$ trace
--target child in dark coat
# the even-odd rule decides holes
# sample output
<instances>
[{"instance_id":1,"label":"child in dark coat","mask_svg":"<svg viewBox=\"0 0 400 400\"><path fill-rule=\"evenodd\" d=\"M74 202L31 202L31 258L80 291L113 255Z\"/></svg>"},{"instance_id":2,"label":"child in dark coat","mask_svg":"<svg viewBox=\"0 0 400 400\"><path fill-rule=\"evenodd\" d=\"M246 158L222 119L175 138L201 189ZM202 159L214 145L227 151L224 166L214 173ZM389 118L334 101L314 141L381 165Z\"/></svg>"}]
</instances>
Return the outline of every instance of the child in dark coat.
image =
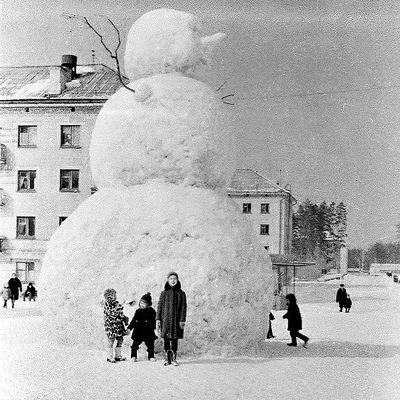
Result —
<instances>
[{"instance_id":1,"label":"child in dark coat","mask_svg":"<svg viewBox=\"0 0 400 400\"><path fill-rule=\"evenodd\" d=\"M113 363L127 360L121 354L121 349L123 342L123 338L127 332L125 326L129 321L129 318L123 314L123 307L116 299L116 291L110 288L105 290L104 295L105 299L104 312L104 321L105 333L107 337L107 342L108 356L107 361ZM116 341L115 354L115 358L113 347Z\"/></svg>"},{"instance_id":2,"label":"child in dark coat","mask_svg":"<svg viewBox=\"0 0 400 400\"><path fill-rule=\"evenodd\" d=\"M287 312L283 317L284 319L288 319L288 328L292 341L287 345L297 347L297 337L304 341L303 347L307 347L307 343L309 340L309 338L299 332L302 328L302 320L300 311L297 302L296 298L294 294L288 294L286 297L286 303L288 307Z\"/></svg>"},{"instance_id":3,"label":"child in dark coat","mask_svg":"<svg viewBox=\"0 0 400 400\"><path fill-rule=\"evenodd\" d=\"M178 366L176 358L178 346L178 339L183 338L187 310L186 295L181 289L181 283L180 283L177 272L170 272L167 277L167 281L159 299L156 318L157 322L157 329L164 340L165 360L164 365L171 365Z\"/></svg>"},{"instance_id":4,"label":"child in dark coat","mask_svg":"<svg viewBox=\"0 0 400 400\"><path fill-rule=\"evenodd\" d=\"M151 307L152 303L151 293L148 292L140 298L139 306L134 315L128 327L128 330L132 330L132 338L133 342L131 348L131 358L137 361L137 351L144 340L144 342L147 348L148 356L148 361L155 361L154 352L154 343L157 338L154 332L156 325L156 311Z\"/></svg>"},{"instance_id":5,"label":"child in dark coat","mask_svg":"<svg viewBox=\"0 0 400 400\"><path fill-rule=\"evenodd\" d=\"M344 303L345 312L348 313L349 313L352 305L352 301L350 297L350 295L351 294L347 293L347 297Z\"/></svg>"}]
</instances>

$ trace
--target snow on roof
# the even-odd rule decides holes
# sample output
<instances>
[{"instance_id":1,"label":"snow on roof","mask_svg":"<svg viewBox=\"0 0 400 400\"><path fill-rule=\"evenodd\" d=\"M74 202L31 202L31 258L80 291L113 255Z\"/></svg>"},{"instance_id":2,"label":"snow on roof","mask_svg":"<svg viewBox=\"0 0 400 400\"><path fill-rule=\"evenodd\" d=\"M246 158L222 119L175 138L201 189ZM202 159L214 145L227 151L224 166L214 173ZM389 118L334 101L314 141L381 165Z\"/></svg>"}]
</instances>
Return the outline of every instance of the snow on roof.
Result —
<instances>
[{"instance_id":1,"label":"snow on roof","mask_svg":"<svg viewBox=\"0 0 400 400\"><path fill-rule=\"evenodd\" d=\"M290 194L290 191L281 187L252 169L236 169L234 173L230 183L227 189L228 193L237 192L266 193L264 192L273 193L281 193Z\"/></svg>"},{"instance_id":2,"label":"snow on roof","mask_svg":"<svg viewBox=\"0 0 400 400\"><path fill-rule=\"evenodd\" d=\"M48 98L64 100L69 99L107 99L121 87L118 75L115 71L106 66L99 64L83 65L77 66L77 77L67 84L65 89L60 94L54 94L54 82L51 81L51 71L61 67L57 66L37 66L15 67L0 67L0 100L48 99ZM127 83L128 81L124 76L123 78Z\"/></svg>"}]
</instances>

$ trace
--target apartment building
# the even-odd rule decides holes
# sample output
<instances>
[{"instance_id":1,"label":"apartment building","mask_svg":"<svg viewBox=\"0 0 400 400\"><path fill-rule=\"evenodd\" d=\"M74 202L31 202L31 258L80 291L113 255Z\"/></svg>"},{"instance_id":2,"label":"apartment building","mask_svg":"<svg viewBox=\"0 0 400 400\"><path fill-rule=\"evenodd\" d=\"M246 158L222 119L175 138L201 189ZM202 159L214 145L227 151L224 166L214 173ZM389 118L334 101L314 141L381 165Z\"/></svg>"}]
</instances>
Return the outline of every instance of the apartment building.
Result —
<instances>
[{"instance_id":1,"label":"apartment building","mask_svg":"<svg viewBox=\"0 0 400 400\"><path fill-rule=\"evenodd\" d=\"M227 191L228 195L239 205L242 211L251 222L255 232L259 239L262 246L271 253L278 254L290 254L291 250L292 230L293 205L296 201L289 190L281 187L252 169L237 169L234 173Z\"/></svg>"},{"instance_id":2,"label":"apartment building","mask_svg":"<svg viewBox=\"0 0 400 400\"><path fill-rule=\"evenodd\" d=\"M36 282L48 241L59 225L96 189L90 172L89 161L89 147L92 130L98 113L103 105L112 94L120 88L119 78L115 71L103 65L78 65L76 56L64 55L59 66L0 67L0 270L0 279L7 281L12 272L17 272L23 282Z\"/></svg>"}]
</instances>

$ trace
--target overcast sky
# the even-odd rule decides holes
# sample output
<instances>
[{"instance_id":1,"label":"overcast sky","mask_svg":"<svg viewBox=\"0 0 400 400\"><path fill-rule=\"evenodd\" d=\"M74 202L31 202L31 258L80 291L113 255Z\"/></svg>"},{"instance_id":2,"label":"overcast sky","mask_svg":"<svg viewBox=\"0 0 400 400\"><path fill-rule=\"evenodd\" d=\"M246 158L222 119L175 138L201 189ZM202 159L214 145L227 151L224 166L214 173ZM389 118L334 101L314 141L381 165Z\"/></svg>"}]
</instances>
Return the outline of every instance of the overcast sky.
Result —
<instances>
[{"instance_id":1,"label":"overcast sky","mask_svg":"<svg viewBox=\"0 0 400 400\"><path fill-rule=\"evenodd\" d=\"M113 66L94 34L77 21L62 17L63 13L84 15L91 18L107 38L112 38L112 32L99 15L105 15L114 21L125 38L132 23L143 13L155 8L166 7L194 13L203 20L205 33L225 32L228 36L216 53L214 68L209 81L216 87L226 80L225 94L234 92L236 121L232 134L237 136L237 167L254 169L284 186L290 183L294 195L300 202L308 198L315 202L344 202L348 208L349 246L366 246L378 240L386 241L395 240L395 225L400 222L399 198L400 192L400 1L301 0L293 1L195 0L156 1L146 0L71 0L65 1L29 0L0 0L1 7L0 48L0 65L54 65L59 63L62 54L76 54L80 64L92 63L91 50L96 50L96 61Z\"/></svg>"}]
</instances>

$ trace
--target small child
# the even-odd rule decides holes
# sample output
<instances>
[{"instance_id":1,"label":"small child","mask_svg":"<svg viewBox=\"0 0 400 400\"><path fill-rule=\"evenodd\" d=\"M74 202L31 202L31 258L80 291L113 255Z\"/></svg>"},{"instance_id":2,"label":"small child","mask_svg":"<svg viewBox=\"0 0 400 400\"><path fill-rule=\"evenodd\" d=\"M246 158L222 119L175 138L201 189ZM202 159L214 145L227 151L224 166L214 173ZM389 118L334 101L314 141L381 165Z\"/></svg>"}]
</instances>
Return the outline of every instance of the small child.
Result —
<instances>
[{"instance_id":1,"label":"small child","mask_svg":"<svg viewBox=\"0 0 400 400\"><path fill-rule=\"evenodd\" d=\"M113 363L126 360L127 359L121 356L121 349L123 342L123 337L127 332L125 326L129 321L129 318L123 314L123 307L116 299L116 291L113 289L106 289L104 293L105 300L104 311L104 321L105 331L107 338L107 342L108 356L107 361ZM114 341L116 341L115 358L113 350Z\"/></svg>"},{"instance_id":2,"label":"small child","mask_svg":"<svg viewBox=\"0 0 400 400\"><path fill-rule=\"evenodd\" d=\"M347 297L344 303L345 312L348 313L349 313L352 305L352 301L350 297L350 295L351 294L347 293Z\"/></svg>"},{"instance_id":3,"label":"small child","mask_svg":"<svg viewBox=\"0 0 400 400\"><path fill-rule=\"evenodd\" d=\"M5 282L4 287L0 292L0 294L3 298L4 302L3 308L7 308L7 302L10 298L11 296L11 292L9 288L8 283L6 283Z\"/></svg>"},{"instance_id":4,"label":"small child","mask_svg":"<svg viewBox=\"0 0 400 400\"><path fill-rule=\"evenodd\" d=\"M132 330L132 338L133 342L131 348L131 357L136 363L137 359L137 351L144 340L144 342L147 348L148 356L148 361L155 361L154 352L154 343L157 338L154 332L156 325L156 311L151 307L152 303L151 293L149 292L142 296L139 303L139 307L136 311L128 327L128 330Z\"/></svg>"}]
</instances>

